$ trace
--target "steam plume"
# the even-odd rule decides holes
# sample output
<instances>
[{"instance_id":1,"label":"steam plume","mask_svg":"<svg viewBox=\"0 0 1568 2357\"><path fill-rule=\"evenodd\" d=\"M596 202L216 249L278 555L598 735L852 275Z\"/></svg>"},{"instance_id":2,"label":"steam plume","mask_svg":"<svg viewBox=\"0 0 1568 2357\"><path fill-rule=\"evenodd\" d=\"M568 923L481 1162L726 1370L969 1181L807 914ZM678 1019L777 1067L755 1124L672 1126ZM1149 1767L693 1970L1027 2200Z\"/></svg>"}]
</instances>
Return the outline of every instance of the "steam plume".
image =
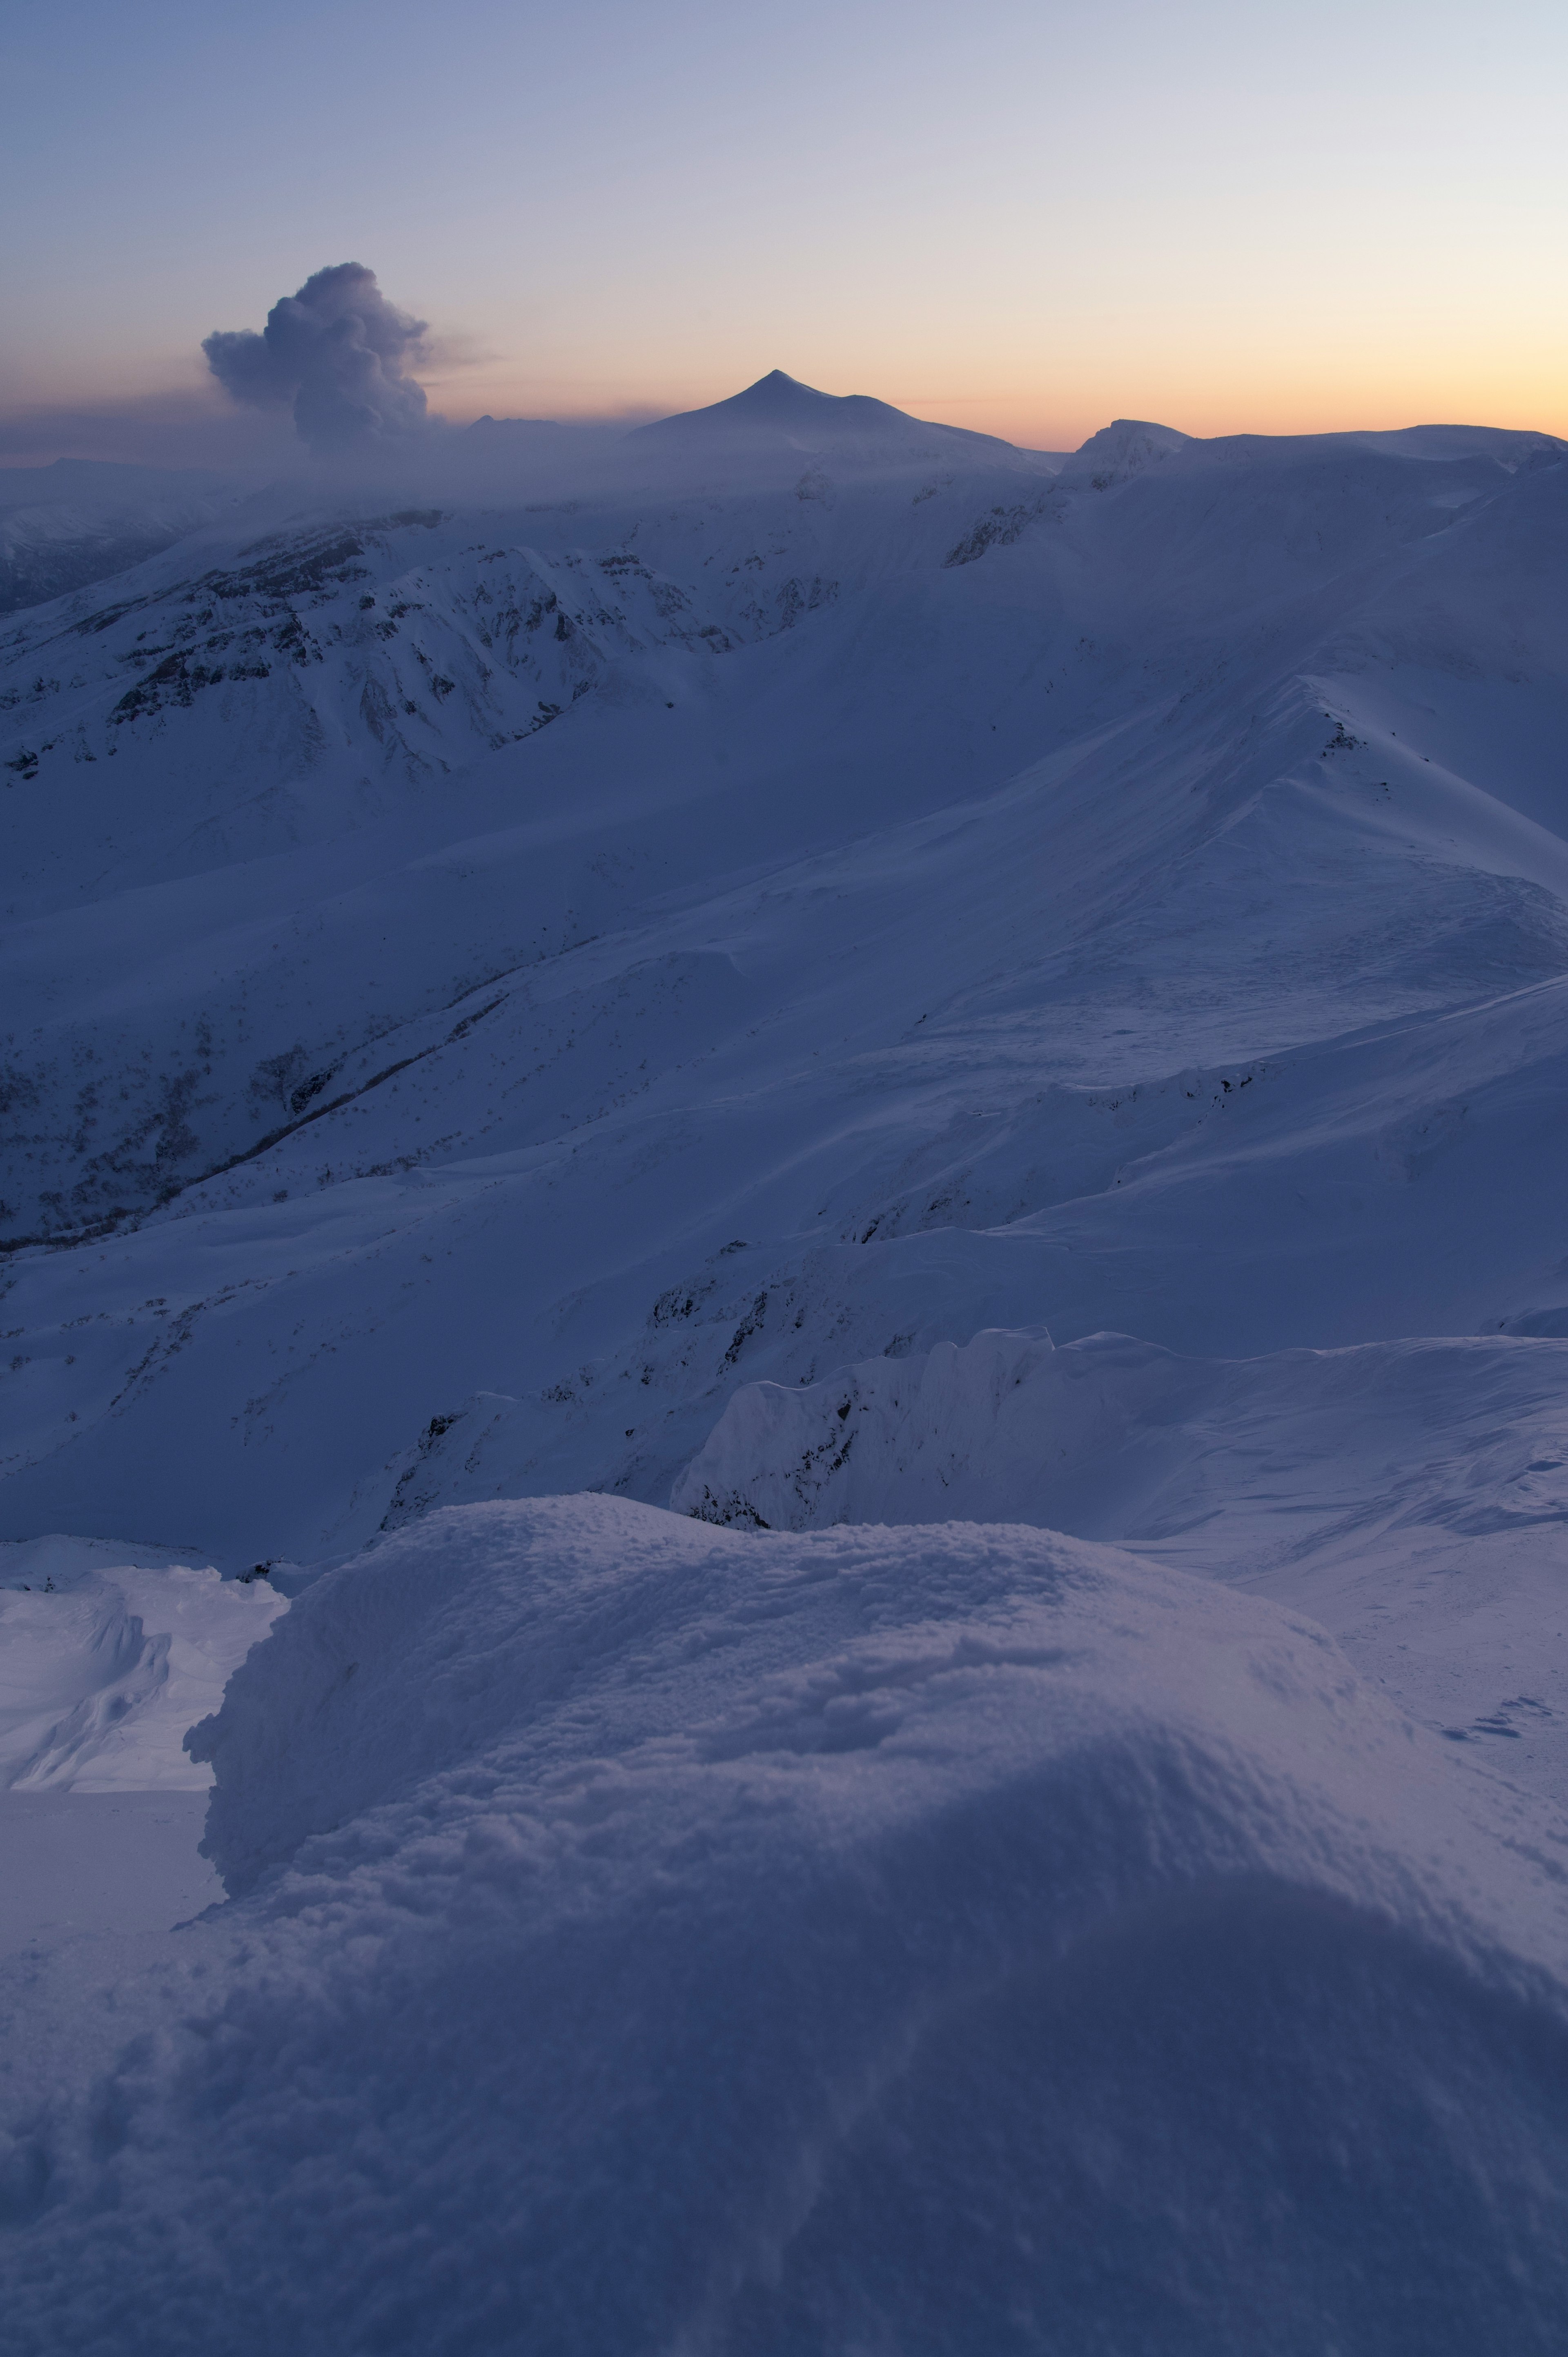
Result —
<instances>
[{"instance_id":1,"label":"steam plume","mask_svg":"<svg viewBox=\"0 0 1568 2357\"><path fill-rule=\"evenodd\" d=\"M426 394L404 371L405 360L419 357L426 326L386 302L372 271L353 261L317 271L295 293L273 306L263 331L215 331L201 346L212 371L235 401L263 407L290 404L299 436L317 448L339 449L375 441L400 440L420 432L426 424Z\"/></svg>"}]
</instances>

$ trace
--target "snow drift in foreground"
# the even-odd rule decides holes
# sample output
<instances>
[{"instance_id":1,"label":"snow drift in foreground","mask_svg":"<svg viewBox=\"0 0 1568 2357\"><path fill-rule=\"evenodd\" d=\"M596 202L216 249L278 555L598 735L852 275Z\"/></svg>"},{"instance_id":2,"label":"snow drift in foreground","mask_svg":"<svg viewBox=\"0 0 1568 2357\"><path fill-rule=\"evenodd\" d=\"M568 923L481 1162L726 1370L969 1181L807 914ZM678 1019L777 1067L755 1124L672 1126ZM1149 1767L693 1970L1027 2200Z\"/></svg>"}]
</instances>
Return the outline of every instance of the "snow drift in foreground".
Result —
<instances>
[{"instance_id":1,"label":"snow drift in foreground","mask_svg":"<svg viewBox=\"0 0 1568 2357\"><path fill-rule=\"evenodd\" d=\"M440 1511L308 1586L190 1741L218 1771L207 1843L238 1902L170 1940L166 1962L96 2025L122 2049L62 2093L60 2054L31 2048L9 2081L5 2303L14 2352L807 2352L1072 2349L1074 2357L1557 2347L1568 2288L1568 1828L1369 1694L1320 1630L1257 1599L1091 1544L1009 1526L746 1534L591 1496Z\"/></svg>"}]
</instances>

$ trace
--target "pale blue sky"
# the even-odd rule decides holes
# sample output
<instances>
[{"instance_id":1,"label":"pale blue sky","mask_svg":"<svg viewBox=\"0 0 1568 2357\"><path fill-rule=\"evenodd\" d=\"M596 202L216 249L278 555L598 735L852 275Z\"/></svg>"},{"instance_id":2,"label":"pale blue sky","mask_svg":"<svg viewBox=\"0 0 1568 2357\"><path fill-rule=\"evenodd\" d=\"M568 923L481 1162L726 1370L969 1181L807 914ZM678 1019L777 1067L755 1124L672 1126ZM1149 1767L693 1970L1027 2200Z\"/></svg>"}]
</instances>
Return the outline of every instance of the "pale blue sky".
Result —
<instances>
[{"instance_id":1,"label":"pale blue sky","mask_svg":"<svg viewBox=\"0 0 1568 2357\"><path fill-rule=\"evenodd\" d=\"M200 337L213 328L259 328L270 304L323 264L357 258L444 339L430 399L453 415L676 406L721 395L776 364L836 392L859 391L1055 447L1118 414L1157 415L1195 431L1389 424L1444 414L1568 429L1562 105L1568 55L1561 0L1325 5L928 5L925 0L801 0L789 6L473 0L260 0L254 6L14 0L0 47L0 184L5 216L0 414L201 388Z\"/></svg>"}]
</instances>

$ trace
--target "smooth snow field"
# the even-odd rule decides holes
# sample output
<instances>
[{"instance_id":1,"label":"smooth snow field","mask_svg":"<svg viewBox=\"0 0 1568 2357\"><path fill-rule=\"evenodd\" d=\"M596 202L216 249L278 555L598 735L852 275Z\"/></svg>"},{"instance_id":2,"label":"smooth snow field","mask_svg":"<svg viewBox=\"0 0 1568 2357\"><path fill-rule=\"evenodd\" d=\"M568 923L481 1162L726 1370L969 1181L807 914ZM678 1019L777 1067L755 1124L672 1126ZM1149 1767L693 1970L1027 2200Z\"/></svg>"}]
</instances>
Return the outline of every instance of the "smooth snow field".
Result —
<instances>
[{"instance_id":1,"label":"smooth snow field","mask_svg":"<svg viewBox=\"0 0 1568 2357\"><path fill-rule=\"evenodd\" d=\"M568 435L489 424L416 487L338 495L145 481L48 509L7 594L87 583L0 625L0 2338L17 2357L1462 2357L1568 2347L1568 456L1549 436L1474 429L1208 442L1122 420L1070 457L1026 452L769 378L736 401L575 457Z\"/></svg>"}]
</instances>

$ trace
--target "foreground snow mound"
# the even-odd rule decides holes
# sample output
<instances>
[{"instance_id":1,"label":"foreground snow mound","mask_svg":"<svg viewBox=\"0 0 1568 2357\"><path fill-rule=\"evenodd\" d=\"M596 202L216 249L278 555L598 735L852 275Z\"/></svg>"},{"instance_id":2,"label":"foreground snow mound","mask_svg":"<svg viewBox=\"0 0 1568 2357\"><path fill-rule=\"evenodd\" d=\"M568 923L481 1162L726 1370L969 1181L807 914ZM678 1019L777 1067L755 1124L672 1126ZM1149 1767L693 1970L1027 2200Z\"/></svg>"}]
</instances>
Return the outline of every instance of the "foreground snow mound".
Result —
<instances>
[{"instance_id":1,"label":"foreground snow mound","mask_svg":"<svg viewBox=\"0 0 1568 2357\"><path fill-rule=\"evenodd\" d=\"M207 1842L239 1903L178 1936L163 1981L116 1997L132 2045L81 2100L16 2110L2 2287L14 2351L344 2352L1225 2352L1552 2348L1568 2293L1568 2070L1562 1824L1420 1733L1359 1685L1320 1630L1227 1589L1041 1532L971 1526L757 1536L593 1496L436 1513L307 1587L191 1742L218 1770Z\"/></svg>"}]
</instances>

